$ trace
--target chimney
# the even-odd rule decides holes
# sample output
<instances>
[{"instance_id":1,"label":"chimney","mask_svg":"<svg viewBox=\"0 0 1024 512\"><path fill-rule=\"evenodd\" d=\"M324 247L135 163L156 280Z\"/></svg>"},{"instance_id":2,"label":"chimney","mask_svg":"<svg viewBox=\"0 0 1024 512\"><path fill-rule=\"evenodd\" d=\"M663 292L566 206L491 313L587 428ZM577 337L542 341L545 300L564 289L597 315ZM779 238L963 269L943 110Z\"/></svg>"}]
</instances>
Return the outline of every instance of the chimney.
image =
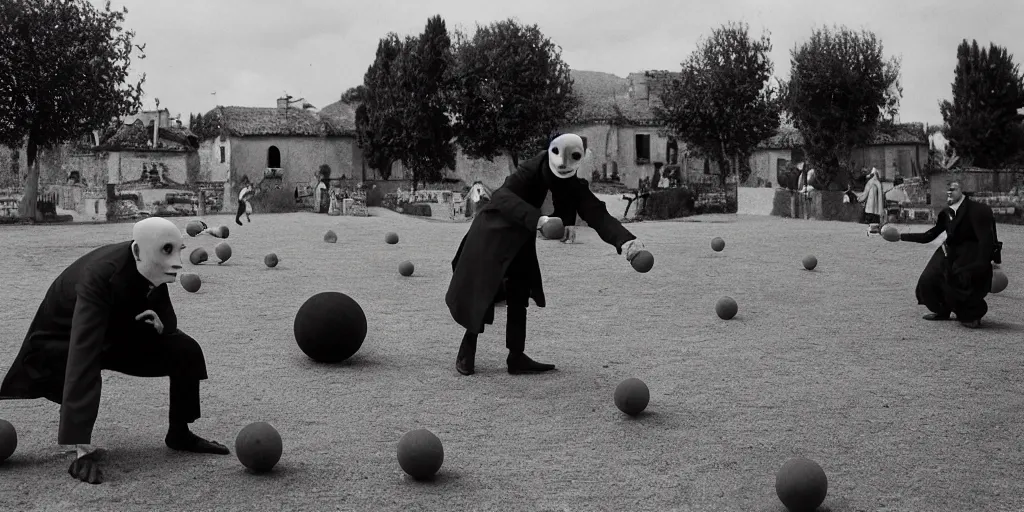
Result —
<instances>
[{"instance_id":1,"label":"chimney","mask_svg":"<svg viewBox=\"0 0 1024 512\"><path fill-rule=\"evenodd\" d=\"M284 97L282 97L277 99L277 108L279 109L286 110L288 107L288 98Z\"/></svg>"}]
</instances>

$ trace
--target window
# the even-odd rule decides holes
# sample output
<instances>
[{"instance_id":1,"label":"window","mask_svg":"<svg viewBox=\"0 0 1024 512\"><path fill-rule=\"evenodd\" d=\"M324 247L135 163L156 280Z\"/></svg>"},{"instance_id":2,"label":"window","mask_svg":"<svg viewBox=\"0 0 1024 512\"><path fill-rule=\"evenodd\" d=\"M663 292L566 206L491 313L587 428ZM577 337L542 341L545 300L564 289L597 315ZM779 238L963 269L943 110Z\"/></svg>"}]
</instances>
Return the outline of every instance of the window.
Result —
<instances>
[{"instance_id":1,"label":"window","mask_svg":"<svg viewBox=\"0 0 1024 512\"><path fill-rule=\"evenodd\" d=\"M272 168L274 169L281 168L280 151L276 146L269 146L267 154L267 168Z\"/></svg>"},{"instance_id":2,"label":"window","mask_svg":"<svg viewBox=\"0 0 1024 512\"><path fill-rule=\"evenodd\" d=\"M635 134L636 162L639 165L650 163L651 155L650 138L650 134Z\"/></svg>"},{"instance_id":3,"label":"window","mask_svg":"<svg viewBox=\"0 0 1024 512\"><path fill-rule=\"evenodd\" d=\"M225 163L226 159L226 148L223 146L219 146L220 163Z\"/></svg>"},{"instance_id":4,"label":"window","mask_svg":"<svg viewBox=\"0 0 1024 512\"><path fill-rule=\"evenodd\" d=\"M678 165L678 142L674 139L669 139L666 145L666 157L669 165Z\"/></svg>"}]
</instances>

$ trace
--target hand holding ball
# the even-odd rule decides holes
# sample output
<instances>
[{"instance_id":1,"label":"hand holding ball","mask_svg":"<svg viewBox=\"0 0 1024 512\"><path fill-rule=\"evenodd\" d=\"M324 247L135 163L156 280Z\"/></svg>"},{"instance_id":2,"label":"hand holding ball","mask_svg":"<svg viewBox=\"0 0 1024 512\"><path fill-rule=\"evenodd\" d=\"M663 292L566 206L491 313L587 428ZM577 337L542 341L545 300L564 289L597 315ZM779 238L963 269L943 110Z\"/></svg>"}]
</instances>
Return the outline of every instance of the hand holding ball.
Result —
<instances>
[{"instance_id":1,"label":"hand holding ball","mask_svg":"<svg viewBox=\"0 0 1024 512\"><path fill-rule=\"evenodd\" d=\"M881 229L881 234L884 239L890 242L896 242L900 240L900 234L897 228L890 224L888 224Z\"/></svg>"},{"instance_id":2,"label":"hand holding ball","mask_svg":"<svg viewBox=\"0 0 1024 512\"><path fill-rule=\"evenodd\" d=\"M565 231L565 227L562 219L555 217L550 217L541 227L541 233L545 238L550 239L560 240L564 237Z\"/></svg>"},{"instance_id":3,"label":"hand holding ball","mask_svg":"<svg viewBox=\"0 0 1024 512\"><path fill-rule=\"evenodd\" d=\"M654 262L653 254L646 250L640 250L630 262L635 270L641 273L645 273L649 271L653 268Z\"/></svg>"}]
</instances>

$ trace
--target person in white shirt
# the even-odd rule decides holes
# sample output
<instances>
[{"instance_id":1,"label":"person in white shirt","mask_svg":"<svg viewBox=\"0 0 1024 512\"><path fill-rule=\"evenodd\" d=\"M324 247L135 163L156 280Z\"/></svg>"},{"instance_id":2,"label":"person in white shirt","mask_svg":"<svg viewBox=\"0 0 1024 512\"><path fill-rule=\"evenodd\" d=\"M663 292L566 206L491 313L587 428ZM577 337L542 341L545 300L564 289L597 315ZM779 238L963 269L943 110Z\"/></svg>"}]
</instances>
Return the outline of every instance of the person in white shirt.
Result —
<instances>
[{"instance_id":1,"label":"person in white shirt","mask_svg":"<svg viewBox=\"0 0 1024 512\"><path fill-rule=\"evenodd\" d=\"M240 184L244 187L240 190L238 198L238 209L237 209L235 222L241 227L242 223L240 220L241 215L245 214L246 216L247 222L251 222L250 216L252 212L252 207L249 201L254 194L254 189L247 176L243 176Z\"/></svg>"}]
</instances>

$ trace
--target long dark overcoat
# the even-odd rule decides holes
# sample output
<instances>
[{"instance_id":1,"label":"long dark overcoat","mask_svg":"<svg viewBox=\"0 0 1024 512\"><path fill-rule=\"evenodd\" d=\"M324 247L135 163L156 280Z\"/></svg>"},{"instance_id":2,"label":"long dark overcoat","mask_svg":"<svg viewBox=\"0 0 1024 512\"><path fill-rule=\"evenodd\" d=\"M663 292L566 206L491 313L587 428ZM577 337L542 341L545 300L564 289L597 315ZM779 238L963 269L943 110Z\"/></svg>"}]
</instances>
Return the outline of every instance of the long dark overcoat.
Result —
<instances>
[{"instance_id":1,"label":"long dark overcoat","mask_svg":"<svg viewBox=\"0 0 1024 512\"><path fill-rule=\"evenodd\" d=\"M928 244L945 231L948 235L944 243L948 256L940 246L927 264L923 274L942 276L942 280L945 302L955 309L957 304L982 299L990 292L993 273L991 258L995 242L994 220L991 207L965 197L957 213L947 206L939 214L935 226L923 233L903 233L900 240ZM919 283L916 292L919 302L924 304L923 288Z\"/></svg>"},{"instance_id":2,"label":"long dark overcoat","mask_svg":"<svg viewBox=\"0 0 1024 512\"><path fill-rule=\"evenodd\" d=\"M0 387L0 399L22 399L45 398L61 405L58 444L89 444L100 403L102 379L102 353L110 347L113 340L122 339L142 343L157 334L151 325L134 318L149 308L156 312L164 326L164 334L177 331L177 320L165 283L151 290L151 284L139 273L128 241L104 246L92 251L75 261L56 278L47 291L18 353Z\"/></svg>"},{"instance_id":3,"label":"long dark overcoat","mask_svg":"<svg viewBox=\"0 0 1024 512\"><path fill-rule=\"evenodd\" d=\"M529 290L529 295L540 308L546 305L536 247L536 230L544 201L550 190L554 209L551 216L561 218L566 226L574 226L578 214L606 242L615 247L620 255L623 243L637 238L609 214L605 205L591 192L587 181L577 177L565 179L555 177L549 169L547 151L543 151L534 157L520 164L516 172L509 176L500 188L494 191L489 202L482 206L463 239L452 262L454 274L446 295L446 302L455 321L469 331L478 333L483 332L485 324L493 324L495 303L505 278L521 280Z\"/></svg>"}]
</instances>

